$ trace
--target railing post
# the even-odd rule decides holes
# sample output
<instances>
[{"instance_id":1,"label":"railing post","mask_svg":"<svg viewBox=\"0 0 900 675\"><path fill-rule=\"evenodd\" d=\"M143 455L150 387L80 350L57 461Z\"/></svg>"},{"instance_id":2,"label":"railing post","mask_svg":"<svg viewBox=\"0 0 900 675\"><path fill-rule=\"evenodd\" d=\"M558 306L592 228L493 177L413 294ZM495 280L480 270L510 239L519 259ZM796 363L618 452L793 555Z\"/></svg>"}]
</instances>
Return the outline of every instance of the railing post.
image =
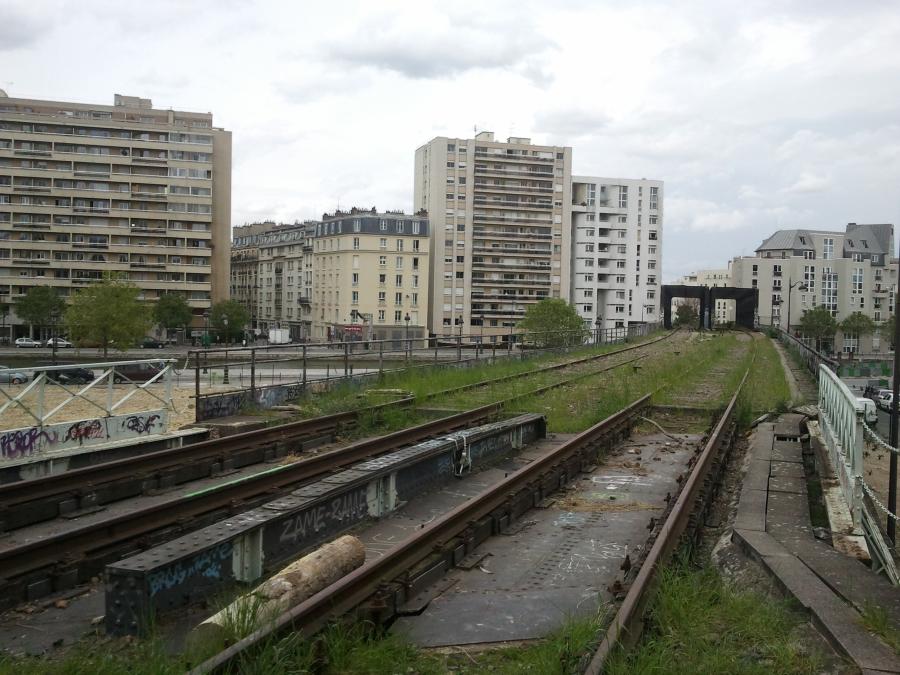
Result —
<instances>
[{"instance_id":1,"label":"railing post","mask_svg":"<svg viewBox=\"0 0 900 675\"><path fill-rule=\"evenodd\" d=\"M201 373L200 360L200 351L194 351L195 361L194 365L195 377L195 421L200 421L200 377Z\"/></svg>"},{"instance_id":2,"label":"railing post","mask_svg":"<svg viewBox=\"0 0 900 675\"><path fill-rule=\"evenodd\" d=\"M383 369L384 347L384 341L380 339L379 344L379 375L383 375Z\"/></svg>"},{"instance_id":3,"label":"railing post","mask_svg":"<svg viewBox=\"0 0 900 675\"><path fill-rule=\"evenodd\" d=\"M305 343L302 347L302 384L304 392L305 392L307 385L307 346Z\"/></svg>"},{"instance_id":4,"label":"railing post","mask_svg":"<svg viewBox=\"0 0 900 675\"><path fill-rule=\"evenodd\" d=\"M251 396L255 402L256 398L256 349L251 347L250 352L251 361L250 366L250 384Z\"/></svg>"},{"instance_id":5,"label":"railing post","mask_svg":"<svg viewBox=\"0 0 900 675\"><path fill-rule=\"evenodd\" d=\"M457 361L458 363L462 361L462 354L461 347L462 341L462 337L461 335L457 337Z\"/></svg>"},{"instance_id":6,"label":"railing post","mask_svg":"<svg viewBox=\"0 0 900 675\"><path fill-rule=\"evenodd\" d=\"M228 359L228 353L227 348L224 353L224 357L225 361L223 369L223 385L230 384L229 376Z\"/></svg>"},{"instance_id":7,"label":"railing post","mask_svg":"<svg viewBox=\"0 0 900 675\"><path fill-rule=\"evenodd\" d=\"M345 341L343 344L344 358L344 377L347 377L349 373L349 343Z\"/></svg>"}]
</instances>

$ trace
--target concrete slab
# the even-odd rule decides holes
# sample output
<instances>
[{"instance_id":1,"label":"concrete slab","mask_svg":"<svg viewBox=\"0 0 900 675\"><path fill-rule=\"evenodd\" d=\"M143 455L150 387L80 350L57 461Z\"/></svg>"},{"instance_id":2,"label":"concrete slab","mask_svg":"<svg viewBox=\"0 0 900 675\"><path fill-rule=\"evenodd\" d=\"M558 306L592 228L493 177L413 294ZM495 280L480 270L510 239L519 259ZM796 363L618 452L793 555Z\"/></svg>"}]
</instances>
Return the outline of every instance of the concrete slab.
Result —
<instances>
[{"instance_id":1,"label":"concrete slab","mask_svg":"<svg viewBox=\"0 0 900 675\"><path fill-rule=\"evenodd\" d=\"M570 616L597 612L598 604L610 598L606 589L621 573L620 565L628 552L634 560L637 549L646 543L648 521L662 513L665 495L676 491L676 476L684 471L695 445L673 443L663 435L634 439L589 475L583 476L546 508L532 510L523 516L524 528L509 536L495 537L485 542L477 552L490 554L470 570L453 572L459 581L432 602L420 616L398 619L393 628L421 646L433 646L541 638Z\"/></svg>"},{"instance_id":2,"label":"concrete slab","mask_svg":"<svg viewBox=\"0 0 900 675\"><path fill-rule=\"evenodd\" d=\"M744 479L742 483L744 489L761 490L767 490L770 473L770 461L766 460L752 459L749 463Z\"/></svg>"},{"instance_id":3,"label":"concrete slab","mask_svg":"<svg viewBox=\"0 0 900 675\"><path fill-rule=\"evenodd\" d=\"M772 460L787 462L802 462L802 444L798 441L783 441L775 440L773 444L772 453Z\"/></svg>"},{"instance_id":4,"label":"concrete slab","mask_svg":"<svg viewBox=\"0 0 900 675\"><path fill-rule=\"evenodd\" d=\"M807 486L805 478L801 477L775 476L771 476L768 482L768 488L770 492L782 492L803 495L807 495Z\"/></svg>"},{"instance_id":5,"label":"concrete slab","mask_svg":"<svg viewBox=\"0 0 900 675\"><path fill-rule=\"evenodd\" d=\"M770 465L770 475L775 476L801 478L805 478L805 472L802 463L781 461L772 461Z\"/></svg>"},{"instance_id":6,"label":"concrete slab","mask_svg":"<svg viewBox=\"0 0 900 675\"><path fill-rule=\"evenodd\" d=\"M749 489L745 486L742 490L739 502L738 509L734 525L735 528L765 532L766 526L767 491Z\"/></svg>"},{"instance_id":7,"label":"concrete slab","mask_svg":"<svg viewBox=\"0 0 900 675\"><path fill-rule=\"evenodd\" d=\"M770 535L764 532L753 531L735 528L732 534L732 540L739 545L750 555L756 559L761 561L763 557L778 556L788 556L792 555L787 549Z\"/></svg>"}]
</instances>

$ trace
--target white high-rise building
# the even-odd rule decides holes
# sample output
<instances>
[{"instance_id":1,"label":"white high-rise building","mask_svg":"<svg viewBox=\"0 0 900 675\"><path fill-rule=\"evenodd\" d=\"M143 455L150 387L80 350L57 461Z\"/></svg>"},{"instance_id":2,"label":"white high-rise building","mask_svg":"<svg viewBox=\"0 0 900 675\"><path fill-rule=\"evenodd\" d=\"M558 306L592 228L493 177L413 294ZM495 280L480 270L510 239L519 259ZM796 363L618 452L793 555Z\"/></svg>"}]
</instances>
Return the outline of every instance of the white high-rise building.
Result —
<instances>
[{"instance_id":1,"label":"white high-rise building","mask_svg":"<svg viewBox=\"0 0 900 675\"><path fill-rule=\"evenodd\" d=\"M662 265L663 181L654 180L573 176L572 195L571 291L570 300L589 327L607 328L627 326L631 324L655 322L661 320L659 308Z\"/></svg>"}]
</instances>

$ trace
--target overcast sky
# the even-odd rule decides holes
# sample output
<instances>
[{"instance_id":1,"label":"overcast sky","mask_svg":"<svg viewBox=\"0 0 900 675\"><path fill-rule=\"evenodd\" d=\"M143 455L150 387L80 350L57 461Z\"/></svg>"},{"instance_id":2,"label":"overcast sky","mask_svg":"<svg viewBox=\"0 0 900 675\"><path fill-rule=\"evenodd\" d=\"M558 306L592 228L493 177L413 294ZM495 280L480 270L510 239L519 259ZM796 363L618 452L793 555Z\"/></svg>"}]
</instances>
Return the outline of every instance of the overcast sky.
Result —
<instances>
[{"instance_id":1,"label":"overcast sky","mask_svg":"<svg viewBox=\"0 0 900 675\"><path fill-rule=\"evenodd\" d=\"M266 219L291 221L354 205L411 209L414 149L436 135L470 137L474 128L572 147L575 174L650 178L665 180L664 279L669 280L694 269L725 266L732 256L749 254L772 230L793 227L842 229L847 222L899 222L900 211L900 6L893 2L831 0L618 2L544 1L367 2L111 1L0 0L0 86L13 96L111 104L114 92L152 98L155 107L213 112L215 124L234 132L233 224Z\"/></svg>"}]
</instances>

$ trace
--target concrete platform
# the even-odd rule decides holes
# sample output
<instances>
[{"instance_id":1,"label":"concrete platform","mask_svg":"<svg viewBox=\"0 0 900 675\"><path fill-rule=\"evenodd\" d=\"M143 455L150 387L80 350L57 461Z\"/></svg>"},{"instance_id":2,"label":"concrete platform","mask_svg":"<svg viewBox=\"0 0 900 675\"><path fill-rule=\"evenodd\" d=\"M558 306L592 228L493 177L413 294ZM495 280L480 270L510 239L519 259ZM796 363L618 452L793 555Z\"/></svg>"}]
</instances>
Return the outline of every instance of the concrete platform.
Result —
<instances>
[{"instance_id":1,"label":"concrete platform","mask_svg":"<svg viewBox=\"0 0 900 675\"><path fill-rule=\"evenodd\" d=\"M583 476L544 508L530 510L509 534L491 538L476 551L482 557L477 564L453 571L443 592L433 599L420 615L399 618L391 628L421 646L428 647L537 639L562 625L568 618L595 615L601 605L612 598L606 588L621 576L621 564L628 553L634 558L647 539L649 520L662 514L666 495L677 491L677 476L683 473L700 437L682 434L682 444L660 435L635 438L591 473Z\"/></svg>"},{"instance_id":2,"label":"concrete platform","mask_svg":"<svg viewBox=\"0 0 900 675\"><path fill-rule=\"evenodd\" d=\"M813 622L838 650L853 660L866 673L900 673L900 657L877 637L864 629L860 613L870 606L883 607L895 626L900 625L900 589L854 558L843 554L813 537L802 458L801 421L798 415L783 415L774 423L760 425L751 443L748 475L742 489L732 539L749 555L760 562L773 576L785 593L793 597L810 612ZM760 465L768 463L769 470L765 488L761 488Z\"/></svg>"}]
</instances>

